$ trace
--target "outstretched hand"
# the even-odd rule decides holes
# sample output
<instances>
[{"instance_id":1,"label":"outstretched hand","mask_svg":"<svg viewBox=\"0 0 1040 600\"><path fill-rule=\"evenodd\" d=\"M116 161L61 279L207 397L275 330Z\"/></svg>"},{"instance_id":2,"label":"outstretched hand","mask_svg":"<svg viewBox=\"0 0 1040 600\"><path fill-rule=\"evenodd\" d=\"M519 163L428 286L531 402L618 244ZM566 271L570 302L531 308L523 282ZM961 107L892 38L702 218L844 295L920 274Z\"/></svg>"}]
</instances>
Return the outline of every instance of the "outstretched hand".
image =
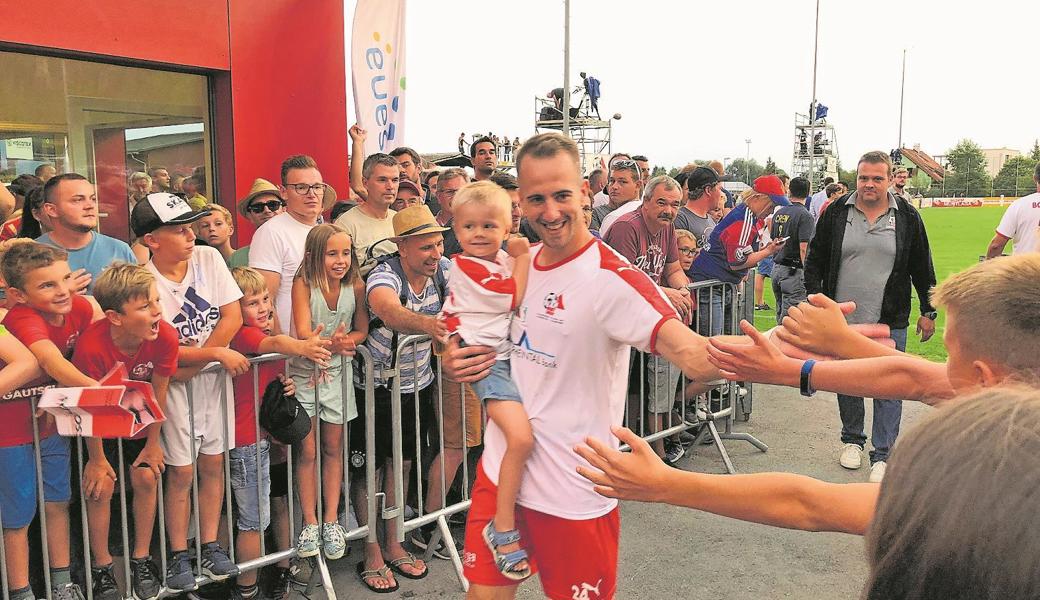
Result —
<instances>
[{"instance_id":1,"label":"outstretched hand","mask_svg":"<svg viewBox=\"0 0 1040 600\"><path fill-rule=\"evenodd\" d=\"M895 343L890 339L889 326L880 324L850 325L846 322L846 316L856 310L855 302L839 303L822 294L813 294L808 297L807 301L789 309L782 326L776 330L776 337L782 342L800 350L822 357L847 357L849 344L864 336L893 348ZM785 349L783 353L793 356L797 356Z\"/></svg>"},{"instance_id":2,"label":"outstretched hand","mask_svg":"<svg viewBox=\"0 0 1040 600\"><path fill-rule=\"evenodd\" d=\"M667 487L671 470L642 438L627 428L614 426L612 430L613 435L631 448L631 452L620 452L602 441L591 437L585 438L585 444L578 446L573 450L590 464L592 468L579 465L576 472L594 484L594 491L606 497L647 502L660 502Z\"/></svg>"},{"instance_id":3,"label":"outstretched hand","mask_svg":"<svg viewBox=\"0 0 1040 600\"><path fill-rule=\"evenodd\" d=\"M727 342L719 338L709 338L708 360L718 369L724 377L732 381L752 381L762 383L796 386L799 382L801 360L787 356L764 335L746 320L740 320L740 328L751 340L751 344Z\"/></svg>"}]
</instances>

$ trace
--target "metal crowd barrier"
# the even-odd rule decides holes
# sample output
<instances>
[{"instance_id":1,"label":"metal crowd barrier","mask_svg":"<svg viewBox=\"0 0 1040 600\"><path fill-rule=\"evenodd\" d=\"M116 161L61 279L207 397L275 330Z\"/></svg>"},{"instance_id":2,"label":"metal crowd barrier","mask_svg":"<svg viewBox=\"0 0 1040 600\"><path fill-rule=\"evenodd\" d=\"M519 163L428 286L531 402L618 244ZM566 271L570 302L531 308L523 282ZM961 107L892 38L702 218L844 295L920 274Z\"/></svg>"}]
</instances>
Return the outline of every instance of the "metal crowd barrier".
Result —
<instances>
[{"instance_id":1,"label":"metal crowd barrier","mask_svg":"<svg viewBox=\"0 0 1040 600\"><path fill-rule=\"evenodd\" d=\"M470 505L470 450L467 446L466 392L463 385L446 381L436 362L433 407L422 407L419 390L413 390L414 414L402 414L401 372L411 369L414 374L420 345L430 342L429 336L401 336L391 368L381 373L390 379L393 503L389 502L375 467L376 406L374 381L375 365L368 349L359 345L353 366L363 372L364 389L355 389L355 401L365 405L367 514L369 523L347 529L347 540L377 541L377 521L395 524L397 542L404 542L408 531L436 522L437 527L423 557L428 566L434 547L443 539L463 591L468 587L447 517L467 511ZM767 446L749 434L732 431L732 423L739 414L746 418L751 412L751 385L742 397L735 382L710 382L720 402L714 408L710 399L698 405L684 394L690 382L680 373L677 386L664 388L676 400L664 414L661 426L647 424L648 383L657 391L661 377L670 377L663 358L640 353L632 366L638 370L638 389L633 384L624 422L650 443L695 428L700 428L692 448L710 435L730 473L737 472L722 441L731 440L745 441L766 452ZM715 281L698 282L688 287L698 304L693 328L701 334L740 333L737 324L741 318L753 319L753 278L748 276L746 283L737 285ZM260 557L237 563L243 573L295 557L297 533L303 522L294 493L293 468L287 468L289 548L269 549L264 534L260 538ZM82 570L83 593L92 600L91 554L86 499L81 486L85 450L82 438L69 441L77 446L73 490L79 489L80 519L82 526L83 565L71 565ZM235 426L227 420L228 385L222 385L220 399L225 434L223 469L227 540L222 542L235 562L234 506L228 445ZM131 599L129 518L122 440L118 442L117 489L123 550L123 598ZM39 428L33 399L33 447L37 470L38 516L40 523L44 585L49 599L51 587ZM445 386L459 386L460 450L446 447L444 434ZM167 535L165 527L164 485L157 487L157 503L152 548L164 579L167 567ZM200 586L210 582L198 565L201 552L198 469L193 469L190 497L193 517L196 583ZM311 559L312 573L304 594L308 596L320 585L330 600L337 598L323 552ZM343 505L339 520L346 530L351 500L349 424L343 423ZM250 359L255 403L255 430L260 440L259 407L263 392L259 384L259 365L288 359L285 355L268 354ZM315 446L316 515L323 522L321 427L314 428ZM438 478L440 498L433 498L440 507L427 511L427 485L422 484L431 462L439 456L441 469L429 476ZM411 473L415 480L415 515L405 515L410 481L402 471L406 460L412 464ZM9 600L6 548L0 543L0 576L3 600ZM414 419L416 438L415 448L403 448L402 426L406 419ZM449 490L461 470L461 499L449 504ZM193 456L195 448L194 401L189 387L188 398ZM347 415L346 388L355 384L344 376L341 384L342 414ZM445 473L445 453L455 453L453 473ZM200 373L220 373L227 376L218 362L209 364ZM256 445L257 492L260 496L260 445ZM438 442L430 447L423 444L423 433L432 433ZM285 447L288 464L293 465L293 447ZM160 598L177 593L163 588ZM480 411L481 435L486 416ZM704 307L716 306L702 318ZM315 376L315 385L328 385ZM435 423L428 422L429 412L431 408ZM298 390L309 382L296 381ZM274 528L274 506L269 513ZM652 367L648 378L647 360Z\"/></svg>"},{"instance_id":2,"label":"metal crowd barrier","mask_svg":"<svg viewBox=\"0 0 1040 600\"><path fill-rule=\"evenodd\" d=\"M629 383L629 400L624 418L626 426L651 443L694 429L699 429L689 446L692 451L709 437L720 454L726 469L731 474L737 472L723 442L727 440L745 441L764 452L768 446L750 434L733 430L733 422L739 416L750 417L752 390L750 383L740 384L723 380L694 385L679 369L660 356L633 351ZM751 283L734 284L713 280L694 283L687 286L696 305L691 328L704 337L723 334L740 335L739 319L753 320L753 312L747 314L753 298L753 278L749 277ZM648 406L653 399L654 407Z\"/></svg>"}]
</instances>

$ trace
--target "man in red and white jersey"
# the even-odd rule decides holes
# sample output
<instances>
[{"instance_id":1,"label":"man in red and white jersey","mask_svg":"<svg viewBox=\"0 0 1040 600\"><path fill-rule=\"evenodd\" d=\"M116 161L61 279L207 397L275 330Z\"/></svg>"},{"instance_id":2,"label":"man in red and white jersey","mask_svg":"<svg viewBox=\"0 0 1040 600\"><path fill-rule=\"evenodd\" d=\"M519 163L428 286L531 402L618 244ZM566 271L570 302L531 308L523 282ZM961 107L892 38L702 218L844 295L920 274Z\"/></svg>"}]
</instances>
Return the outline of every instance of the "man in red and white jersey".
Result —
<instances>
[{"instance_id":1,"label":"man in red and white jersey","mask_svg":"<svg viewBox=\"0 0 1040 600\"><path fill-rule=\"evenodd\" d=\"M521 204L528 221L544 243L532 247L532 263L526 290L512 324L512 375L531 421L535 441L518 499L517 523L534 570L538 571L547 598L613 598L615 594L620 521L616 502L598 495L576 471L581 460L572 450L590 436L609 444L617 444L610 427L621 424L625 401L630 347L661 354L697 382L719 379L719 373L707 360L706 341L680 322L666 295L642 272L590 234L582 215L581 199L589 195L588 183L581 178L578 150L572 140L551 132L529 139L517 153ZM496 484L505 444L502 432L489 422L478 477L473 490L463 561L471 599L514 598L518 583L501 576L479 532L495 513ZM444 356L445 373L451 378L468 383L485 377L497 358L493 347L460 345L453 339Z\"/></svg>"}]
</instances>

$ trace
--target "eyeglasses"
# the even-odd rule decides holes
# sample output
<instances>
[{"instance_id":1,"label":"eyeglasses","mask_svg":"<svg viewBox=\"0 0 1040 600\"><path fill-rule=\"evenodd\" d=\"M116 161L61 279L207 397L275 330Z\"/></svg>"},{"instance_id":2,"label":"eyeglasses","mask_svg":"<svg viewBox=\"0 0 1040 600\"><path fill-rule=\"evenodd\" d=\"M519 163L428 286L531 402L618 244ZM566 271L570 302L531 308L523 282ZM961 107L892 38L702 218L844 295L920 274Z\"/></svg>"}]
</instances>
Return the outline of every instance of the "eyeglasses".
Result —
<instances>
[{"instance_id":1,"label":"eyeglasses","mask_svg":"<svg viewBox=\"0 0 1040 600\"><path fill-rule=\"evenodd\" d=\"M273 200L265 202L255 202L250 204L246 209L249 212L256 214L262 213L265 209L274 212L285 206L285 202L280 200Z\"/></svg>"},{"instance_id":2,"label":"eyeglasses","mask_svg":"<svg viewBox=\"0 0 1040 600\"><path fill-rule=\"evenodd\" d=\"M686 256L693 256L697 254L698 250L697 248L679 248L680 253Z\"/></svg>"},{"instance_id":3,"label":"eyeglasses","mask_svg":"<svg viewBox=\"0 0 1040 600\"><path fill-rule=\"evenodd\" d=\"M294 190L298 195L306 195L309 191L313 192L315 196L323 196L327 185L323 183L317 184L312 184L298 183L296 184L286 184L286 188Z\"/></svg>"}]
</instances>

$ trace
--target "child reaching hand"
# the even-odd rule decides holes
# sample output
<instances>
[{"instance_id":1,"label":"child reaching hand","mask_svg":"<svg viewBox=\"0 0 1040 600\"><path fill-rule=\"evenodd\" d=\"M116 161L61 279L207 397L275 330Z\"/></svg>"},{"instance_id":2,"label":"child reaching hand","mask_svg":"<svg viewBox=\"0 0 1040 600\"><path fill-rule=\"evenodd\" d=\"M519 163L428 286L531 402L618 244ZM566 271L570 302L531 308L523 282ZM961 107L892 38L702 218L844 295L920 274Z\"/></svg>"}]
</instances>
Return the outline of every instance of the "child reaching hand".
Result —
<instances>
[{"instance_id":1,"label":"child reaching hand","mask_svg":"<svg viewBox=\"0 0 1040 600\"><path fill-rule=\"evenodd\" d=\"M497 492L495 518L483 528L483 536L502 575L512 580L521 580L532 574L526 553L519 543L521 538L515 522L515 506L527 458L533 449L533 433L518 391L511 378L509 357L512 347L510 336L511 317L525 290L530 262L529 245L526 239L514 238L506 241L506 250L502 251L503 241L511 227L511 203L507 191L490 181L470 184L460 190L453 201L454 222L453 227L463 252L452 259L448 280L450 292L441 314L450 335L459 335L463 344L491 346L497 350L497 361L486 378L471 385L477 396L486 403L488 416L504 433L507 446L500 469Z\"/></svg>"},{"instance_id":2,"label":"child reaching hand","mask_svg":"<svg viewBox=\"0 0 1040 600\"><path fill-rule=\"evenodd\" d=\"M326 365L299 358L289 359L286 372L297 382L297 398L315 423L298 452L297 469L300 501L305 525L299 536L297 548L299 557L315 556L319 550L319 541L327 559L334 560L342 557L346 547L346 531L337 521L343 472L343 424L357 416L354 394L352 360L357 345L367 337L369 319L365 301L365 290L352 249L352 240L344 228L334 224L321 224L310 230L306 239L304 259L292 285L292 314L297 338L307 339L324 332L331 335L331 358ZM321 425L322 463L321 483L323 506L322 524L319 530L316 506L317 484L315 434L319 420Z\"/></svg>"}]
</instances>

